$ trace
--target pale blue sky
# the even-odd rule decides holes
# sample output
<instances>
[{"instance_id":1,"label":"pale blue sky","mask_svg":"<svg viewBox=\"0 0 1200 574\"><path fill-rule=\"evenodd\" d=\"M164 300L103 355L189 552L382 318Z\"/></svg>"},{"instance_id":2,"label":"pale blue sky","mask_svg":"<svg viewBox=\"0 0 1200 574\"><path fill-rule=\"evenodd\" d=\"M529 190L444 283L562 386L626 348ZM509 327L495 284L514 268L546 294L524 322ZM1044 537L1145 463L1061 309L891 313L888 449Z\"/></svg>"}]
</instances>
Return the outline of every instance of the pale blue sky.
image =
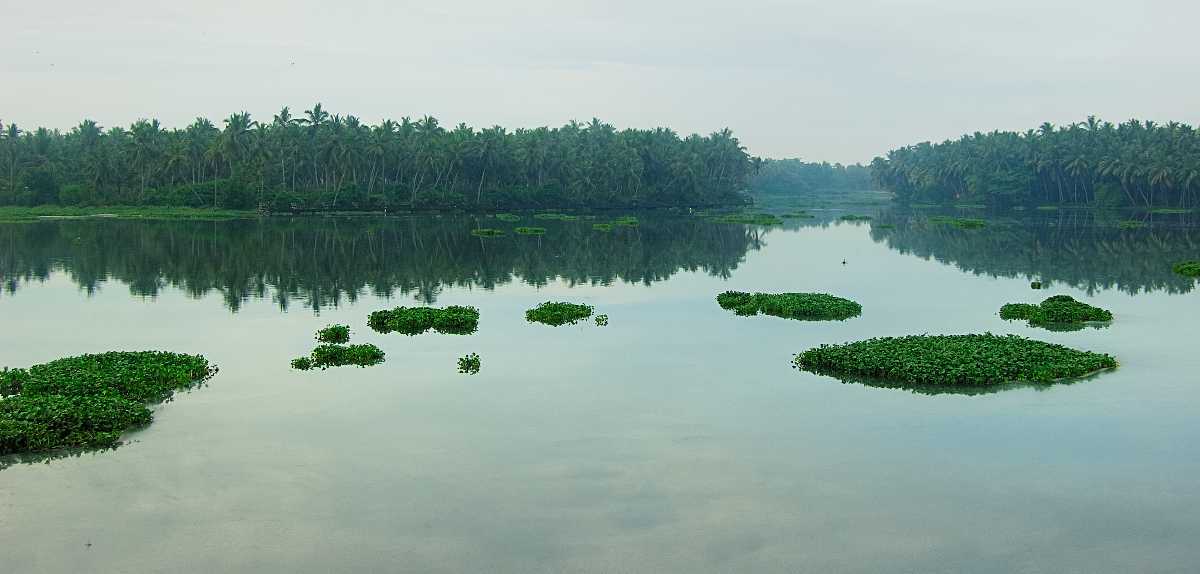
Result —
<instances>
[{"instance_id":1,"label":"pale blue sky","mask_svg":"<svg viewBox=\"0 0 1200 574\"><path fill-rule=\"evenodd\" d=\"M266 120L284 104L299 112L319 100L334 112L354 114L367 121L431 114L448 124L523 126L556 125L597 116L620 127L666 125L686 134L731 127L755 155L849 162L865 161L898 145L997 128L1026 129L1047 120L1064 124L1094 114L1116 122L1132 117L1200 123L1200 78L1194 64L1200 49L1200 3L1178 0L1027 0L661 1L371 1L127 1L85 2L0 0L0 122L68 128L87 116L108 127L154 116L175 127L200 114L217 120L242 109Z\"/></svg>"}]
</instances>

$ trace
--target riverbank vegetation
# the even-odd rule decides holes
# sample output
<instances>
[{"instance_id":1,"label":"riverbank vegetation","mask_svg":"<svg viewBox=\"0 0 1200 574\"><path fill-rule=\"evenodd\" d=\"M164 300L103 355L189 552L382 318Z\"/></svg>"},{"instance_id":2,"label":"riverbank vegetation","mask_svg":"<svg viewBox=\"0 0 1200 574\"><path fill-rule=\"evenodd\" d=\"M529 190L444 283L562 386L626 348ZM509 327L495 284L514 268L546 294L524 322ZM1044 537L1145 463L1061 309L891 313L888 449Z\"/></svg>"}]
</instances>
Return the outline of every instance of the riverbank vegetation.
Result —
<instances>
[{"instance_id":1,"label":"riverbank vegetation","mask_svg":"<svg viewBox=\"0 0 1200 574\"><path fill-rule=\"evenodd\" d=\"M287 108L260 122L244 111L215 122L200 117L184 128L168 128L151 118L127 126L103 126L89 118L67 132L43 128L23 129L12 123L0 127L0 205L153 205L272 210L357 210L457 208L707 205L739 203L755 164L730 130L682 137L667 128L619 130L598 120L559 127L508 130L499 126L477 130L462 123L448 130L435 118L387 120L371 126L350 115L332 114L318 104L298 115Z\"/></svg>"},{"instance_id":2,"label":"riverbank vegetation","mask_svg":"<svg viewBox=\"0 0 1200 574\"><path fill-rule=\"evenodd\" d=\"M767 159L760 161L757 169L749 179L749 189L757 195L778 196L811 196L847 193L872 189L874 185L869 168L858 164L850 165L805 162L794 158L786 159Z\"/></svg>"},{"instance_id":3,"label":"riverbank vegetation","mask_svg":"<svg viewBox=\"0 0 1200 574\"><path fill-rule=\"evenodd\" d=\"M999 313L1000 317L1005 320L1025 320L1032 326L1051 328L1074 328L1081 327L1086 323L1105 323L1114 320L1110 311L1078 301L1067 295L1056 295L1046 299L1039 304L1010 303L1002 306Z\"/></svg>"},{"instance_id":4,"label":"riverbank vegetation","mask_svg":"<svg viewBox=\"0 0 1200 574\"><path fill-rule=\"evenodd\" d=\"M809 320L844 320L861 315L861 305L853 301L823 293L780 293L776 294L727 291L717 295L717 302L723 309L732 310L738 315L745 316L763 314L792 319Z\"/></svg>"},{"instance_id":5,"label":"riverbank vegetation","mask_svg":"<svg viewBox=\"0 0 1200 574\"><path fill-rule=\"evenodd\" d=\"M156 351L139 352L115 352L68 357L23 369L0 369L0 395L7 397L0 401L0 454L29 453L76 447L91 448L107 448L116 446L124 432L149 424L154 417L147 405L170 400L175 393L201 385L216 373L216 369L204 357Z\"/></svg>"},{"instance_id":6,"label":"riverbank vegetation","mask_svg":"<svg viewBox=\"0 0 1200 574\"><path fill-rule=\"evenodd\" d=\"M593 314L594 308L590 305L565 302L544 302L533 308L526 311L525 315L527 322L536 322L554 326L560 326L566 324L574 324L589 317Z\"/></svg>"},{"instance_id":7,"label":"riverbank vegetation","mask_svg":"<svg viewBox=\"0 0 1200 574\"><path fill-rule=\"evenodd\" d=\"M400 307L390 310L373 311L368 318L368 326L379 333L399 332L408 335L417 335L432 330L444 334L470 335L477 331L480 314L475 307L454 305L443 308L427 307Z\"/></svg>"},{"instance_id":8,"label":"riverbank vegetation","mask_svg":"<svg viewBox=\"0 0 1200 574\"><path fill-rule=\"evenodd\" d=\"M1200 198L1200 133L1191 126L1175 122L1164 124L1132 120L1116 125L1090 117L1084 122L1058 127L1048 123L1024 132L997 131L973 134L935 144L927 142L890 151L885 158L876 158L871 165L873 179L881 188L893 192L903 202L949 204L971 202L997 206L1054 206L1061 205L1165 207L1181 211L1196 207Z\"/></svg>"},{"instance_id":9,"label":"riverbank vegetation","mask_svg":"<svg viewBox=\"0 0 1200 574\"><path fill-rule=\"evenodd\" d=\"M1077 378L1117 366L1117 361L1109 355L1077 350L1063 346L1024 338L1013 335L1002 336L990 334L978 335L924 335L878 338L838 345L823 345L797 355L793 361L793 367L817 373L838 376L865 377L909 385L988 386L1016 382L1050 383L1063 379Z\"/></svg>"}]
</instances>

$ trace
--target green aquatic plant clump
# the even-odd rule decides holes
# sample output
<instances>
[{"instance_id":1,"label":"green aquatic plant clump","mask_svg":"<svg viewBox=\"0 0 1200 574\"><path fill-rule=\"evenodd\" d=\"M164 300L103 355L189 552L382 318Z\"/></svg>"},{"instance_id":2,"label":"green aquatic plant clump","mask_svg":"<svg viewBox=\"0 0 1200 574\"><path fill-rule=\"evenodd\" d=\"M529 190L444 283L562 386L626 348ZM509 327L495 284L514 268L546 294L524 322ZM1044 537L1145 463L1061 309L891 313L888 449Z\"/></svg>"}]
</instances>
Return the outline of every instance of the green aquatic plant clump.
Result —
<instances>
[{"instance_id":1,"label":"green aquatic plant clump","mask_svg":"<svg viewBox=\"0 0 1200 574\"><path fill-rule=\"evenodd\" d=\"M494 237L499 237L506 234L503 230L491 228L477 228L470 231L471 235L477 237L489 238Z\"/></svg>"},{"instance_id":2,"label":"green aquatic plant clump","mask_svg":"<svg viewBox=\"0 0 1200 574\"><path fill-rule=\"evenodd\" d=\"M1113 321L1113 316L1110 311L1081 302L1067 295L1057 295L1048 298L1038 305L1019 303L1002 305L999 313L1001 318L1007 320L1026 320L1031 326L1058 327L1080 326L1085 323Z\"/></svg>"},{"instance_id":3,"label":"green aquatic plant clump","mask_svg":"<svg viewBox=\"0 0 1200 574\"><path fill-rule=\"evenodd\" d=\"M311 354L311 366L322 370L331 367L352 365L362 367L372 366L381 363L386 359L383 351L373 344L355 344L349 345L323 344L314 348Z\"/></svg>"},{"instance_id":4,"label":"green aquatic plant clump","mask_svg":"<svg viewBox=\"0 0 1200 574\"><path fill-rule=\"evenodd\" d=\"M560 326L566 324L574 324L593 315L594 308L589 305L564 302L545 302L532 309L526 311L525 316L528 322L536 322L554 326Z\"/></svg>"},{"instance_id":5,"label":"green aquatic plant clump","mask_svg":"<svg viewBox=\"0 0 1200 574\"><path fill-rule=\"evenodd\" d=\"M1118 223L1117 226L1119 229L1126 230L1145 228L1147 224L1145 222L1138 220L1123 220Z\"/></svg>"},{"instance_id":6,"label":"green aquatic plant clump","mask_svg":"<svg viewBox=\"0 0 1200 574\"><path fill-rule=\"evenodd\" d=\"M51 451L66 448L108 448L116 446L124 432L149 424L154 417L146 404L169 400L175 392L189 389L201 384L215 374L216 370L204 357L155 351L139 352L114 352L65 358L23 369L3 369L0 373L0 393L6 396L0 403L0 455Z\"/></svg>"},{"instance_id":7,"label":"green aquatic plant clump","mask_svg":"<svg viewBox=\"0 0 1200 574\"><path fill-rule=\"evenodd\" d=\"M1193 278L1200 277L1200 261L1185 261L1175 264L1173 267L1173 272L1180 275Z\"/></svg>"},{"instance_id":8,"label":"green aquatic plant clump","mask_svg":"<svg viewBox=\"0 0 1200 574\"><path fill-rule=\"evenodd\" d=\"M595 316L594 320L597 326L607 326L609 318L607 314L602 314Z\"/></svg>"},{"instance_id":9,"label":"green aquatic plant clump","mask_svg":"<svg viewBox=\"0 0 1200 574\"><path fill-rule=\"evenodd\" d=\"M747 316L763 314L786 318L804 320L843 320L855 317L861 314L862 308L857 302L823 293L751 293L736 291L727 291L717 295L717 302L722 308L734 311L736 315Z\"/></svg>"},{"instance_id":10,"label":"green aquatic plant clump","mask_svg":"<svg viewBox=\"0 0 1200 574\"><path fill-rule=\"evenodd\" d=\"M480 371L481 365L481 359L477 353L473 352L458 359L458 372L464 374L476 374Z\"/></svg>"},{"instance_id":11,"label":"green aquatic plant clump","mask_svg":"<svg viewBox=\"0 0 1200 574\"><path fill-rule=\"evenodd\" d=\"M923 335L878 338L838 345L823 345L794 356L793 367L807 371L843 377L864 377L911 385L986 386L1017 382L1049 383L1064 379L1075 378L1118 366L1117 361L1110 355L1076 350L1060 345L1038 341L1012 335L1000 336L988 333L967 335Z\"/></svg>"},{"instance_id":12,"label":"green aquatic plant clump","mask_svg":"<svg viewBox=\"0 0 1200 574\"><path fill-rule=\"evenodd\" d=\"M339 344L348 342L350 338L350 327L347 325L331 325L317 331L316 336L316 341L324 343L334 343Z\"/></svg>"},{"instance_id":13,"label":"green aquatic plant clump","mask_svg":"<svg viewBox=\"0 0 1200 574\"><path fill-rule=\"evenodd\" d=\"M862 215L848 214L840 217L839 219L846 221L868 221L872 220L872 216Z\"/></svg>"},{"instance_id":14,"label":"green aquatic plant clump","mask_svg":"<svg viewBox=\"0 0 1200 574\"><path fill-rule=\"evenodd\" d=\"M543 235L546 233L546 229L543 227L518 227L514 229L514 233L521 235Z\"/></svg>"},{"instance_id":15,"label":"green aquatic plant clump","mask_svg":"<svg viewBox=\"0 0 1200 574\"><path fill-rule=\"evenodd\" d=\"M371 313L368 318L368 326L379 333L399 332L408 335L417 335L432 329L443 334L472 334L478 330L479 312L474 306L449 306L444 308L424 307L402 307L389 310L382 310Z\"/></svg>"},{"instance_id":16,"label":"green aquatic plant clump","mask_svg":"<svg viewBox=\"0 0 1200 574\"><path fill-rule=\"evenodd\" d=\"M634 216L622 216L613 220L613 224L617 226L630 227L635 227L640 225L640 222L638 218Z\"/></svg>"},{"instance_id":17,"label":"green aquatic plant clump","mask_svg":"<svg viewBox=\"0 0 1200 574\"><path fill-rule=\"evenodd\" d=\"M608 232L614 230L614 224L610 223L594 223L592 226L593 230L600 231Z\"/></svg>"},{"instance_id":18,"label":"green aquatic plant clump","mask_svg":"<svg viewBox=\"0 0 1200 574\"><path fill-rule=\"evenodd\" d=\"M764 225L766 226L783 224L783 220L772 214L767 213L749 214L739 213L737 214L728 214L712 218L712 221L720 223L759 225Z\"/></svg>"},{"instance_id":19,"label":"green aquatic plant clump","mask_svg":"<svg viewBox=\"0 0 1200 574\"><path fill-rule=\"evenodd\" d=\"M546 212L544 213L536 213L532 216L536 219L547 220L575 221L579 219L578 216L560 213Z\"/></svg>"},{"instance_id":20,"label":"green aquatic plant clump","mask_svg":"<svg viewBox=\"0 0 1200 574\"><path fill-rule=\"evenodd\" d=\"M522 219L519 215L507 213L500 213L495 215L495 218L500 221L511 223L520 221Z\"/></svg>"},{"instance_id":21,"label":"green aquatic plant clump","mask_svg":"<svg viewBox=\"0 0 1200 574\"><path fill-rule=\"evenodd\" d=\"M987 226L986 220L975 218L960 218L944 216L934 216L929 218L930 223L949 225L961 229L978 229Z\"/></svg>"}]
</instances>

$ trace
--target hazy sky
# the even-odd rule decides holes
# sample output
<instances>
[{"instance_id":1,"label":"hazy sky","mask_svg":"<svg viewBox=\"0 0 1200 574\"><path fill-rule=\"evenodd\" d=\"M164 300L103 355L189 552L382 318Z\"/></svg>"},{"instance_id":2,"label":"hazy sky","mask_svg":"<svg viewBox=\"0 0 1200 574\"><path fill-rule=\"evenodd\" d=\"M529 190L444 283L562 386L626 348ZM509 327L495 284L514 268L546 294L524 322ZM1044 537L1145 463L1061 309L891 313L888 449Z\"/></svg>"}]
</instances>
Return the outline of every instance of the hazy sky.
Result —
<instances>
[{"instance_id":1,"label":"hazy sky","mask_svg":"<svg viewBox=\"0 0 1200 574\"><path fill-rule=\"evenodd\" d=\"M1046 121L1065 124L1095 114L1112 121L1139 118L1200 124L1200 2L1183 0L929 0L555 1L369 0L314 1L0 0L0 121L68 129L87 116L108 127L151 116L178 127L200 114L216 121L243 109L264 120L286 104L298 113L320 100L331 112L355 114L365 121L431 114L447 125L530 127L598 117L619 127L667 125L684 134L730 127L754 155L848 162L865 161L896 146L979 130L1029 128Z\"/></svg>"}]
</instances>

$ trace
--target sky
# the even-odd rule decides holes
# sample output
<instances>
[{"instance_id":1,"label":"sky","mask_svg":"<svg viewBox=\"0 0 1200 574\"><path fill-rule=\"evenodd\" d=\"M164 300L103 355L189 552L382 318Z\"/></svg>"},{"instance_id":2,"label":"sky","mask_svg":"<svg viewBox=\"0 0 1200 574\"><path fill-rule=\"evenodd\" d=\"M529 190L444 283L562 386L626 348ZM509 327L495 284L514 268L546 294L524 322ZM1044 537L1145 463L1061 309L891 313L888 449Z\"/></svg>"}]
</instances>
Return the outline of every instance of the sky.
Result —
<instances>
[{"instance_id":1,"label":"sky","mask_svg":"<svg viewBox=\"0 0 1200 574\"><path fill-rule=\"evenodd\" d=\"M1025 130L1047 121L1065 125L1093 114L1115 123L1132 118L1200 124L1200 32L1200 2L1185 0L802 0L570 1L363 0L317 1L0 0L0 122L68 129L86 117L109 127L151 117L178 128L200 115L216 121L242 109L265 121L285 105L297 114L319 102L333 113L352 114L367 122L433 115L444 125L531 127L599 118L620 128L667 126L683 134L709 133L728 126L753 155L848 163L865 162L895 147L994 129Z\"/></svg>"}]
</instances>

